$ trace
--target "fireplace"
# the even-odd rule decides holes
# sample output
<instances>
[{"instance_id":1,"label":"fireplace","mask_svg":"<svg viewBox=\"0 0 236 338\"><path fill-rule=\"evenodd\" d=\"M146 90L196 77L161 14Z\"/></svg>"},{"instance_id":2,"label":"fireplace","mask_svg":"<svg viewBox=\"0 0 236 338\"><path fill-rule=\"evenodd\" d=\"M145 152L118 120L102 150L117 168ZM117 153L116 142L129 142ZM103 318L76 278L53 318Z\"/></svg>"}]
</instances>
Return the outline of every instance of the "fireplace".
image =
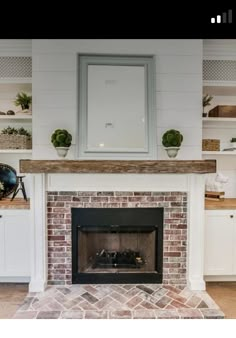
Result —
<instances>
[{"instance_id":1,"label":"fireplace","mask_svg":"<svg viewBox=\"0 0 236 338\"><path fill-rule=\"evenodd\" d=\"M72 216L72 283L162 283L163 247L163 208L71 208Z\"/></svg>"}]
</instances>

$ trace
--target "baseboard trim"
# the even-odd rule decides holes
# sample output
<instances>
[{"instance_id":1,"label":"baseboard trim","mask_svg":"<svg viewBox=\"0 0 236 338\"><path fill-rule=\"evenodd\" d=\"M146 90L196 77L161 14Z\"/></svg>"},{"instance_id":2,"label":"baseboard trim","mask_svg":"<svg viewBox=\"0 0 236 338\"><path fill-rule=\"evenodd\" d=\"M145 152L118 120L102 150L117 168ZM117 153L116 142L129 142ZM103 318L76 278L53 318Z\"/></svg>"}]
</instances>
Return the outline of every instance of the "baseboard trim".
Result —
<instances>
[{"instance_id":1,"label":"baseboard trim","mask_svg":"<svg viewBox=\"0 0 236 338\"><path fill-rule=\"evenodd\" d=\"M5 276L7 277L0 277L0 283L29 283L30 281L30 277L11 277Z\"/></svg>"},{"instance_id":2,"label":"baseboard trim","mask_svg":"<svg viewBox=\"0 0 236 338\"><path fill-rule=\"evenodd\" d=\"M228 282L226 281L231 282L229 281L233 282L235 281L236 283L236 275L231 275L229 276L226 275L222 276L204 276L204 280L207 282L209 281L210 283L210 281L214 282L218 282L222 281L223 283L223 281Z\"/></svg>"},{"instance_id":3,"label":"baseboard trim","mask_svg":"<svg viewBox=\"0 0 236 338\"><path fill-rule=\"evenodd\" d=\"M206 288L205 281L203 279L199 279L195 280L191 279L188 282L188 286L190 290L205 290Z\"/></svg>"},{"instance_id":4,"label":"baseboard trim","mask_svg":"<svg viewBox=\"0 0 236 338\"><path fill-rule=\"evenodd\" d=\"M43 280L31 280L29 286L29 292L43 292L45 289L47 285L47 283Z\"/></svg>"}]
</instances>

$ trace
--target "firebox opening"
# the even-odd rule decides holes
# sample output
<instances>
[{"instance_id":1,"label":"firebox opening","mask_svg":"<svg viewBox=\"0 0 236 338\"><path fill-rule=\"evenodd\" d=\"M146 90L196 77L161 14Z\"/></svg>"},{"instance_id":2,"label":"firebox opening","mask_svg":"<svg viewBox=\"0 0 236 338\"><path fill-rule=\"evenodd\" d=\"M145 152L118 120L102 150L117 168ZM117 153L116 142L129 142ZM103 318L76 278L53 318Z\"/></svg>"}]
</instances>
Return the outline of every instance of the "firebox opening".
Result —
<instances>
[{"instance_id":1,"label":"firebox opening","mask_svg":"<svg viewBox=\"0 0 236 338\"><path fill-rule=\"evenodd\" d=\"M139 283L144 282L157 283L161 283L162 279L163 233L163 208L121 208L111 209L99 208L101 209L72 208L72 283Z\"/></svg>"}]
</instances>

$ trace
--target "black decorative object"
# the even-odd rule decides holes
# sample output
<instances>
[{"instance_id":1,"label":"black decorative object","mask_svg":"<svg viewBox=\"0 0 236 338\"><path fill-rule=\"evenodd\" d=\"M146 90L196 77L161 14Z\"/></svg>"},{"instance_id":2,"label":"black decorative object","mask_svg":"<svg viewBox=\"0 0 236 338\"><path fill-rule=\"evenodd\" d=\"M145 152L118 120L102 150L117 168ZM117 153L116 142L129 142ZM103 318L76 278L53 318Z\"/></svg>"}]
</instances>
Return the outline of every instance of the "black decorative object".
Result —
<instances>
[{"instance_id":1,"label":"black decorative object","mask_svg":"<svg viewBox=\"0 0 236 338\"><path fill-rule=\"evenodd\" d=\"M1 196L2 198L6 197L12 193L14 191L17 184L17 181L16 170L10 166L6 164L0 163L0 182L2 182L4 186L4 190L1 192Z\"/></svg>"},{"instance_id":2,"label":"black decorative object","mask_svg":"<svg viewBox=\"0 0 236 338\"><path fill-rule=\"evenodd\" d=\"M21 190L24 198L25 200L26 201L27 201L27 197L24 185L23 178L26 176L17 176L17 182L14 190L13 195L11 199L12 202L15 197L16 197L17 193Z\"/></svg>"},{"instance_id":3,"label":"black decorative object","mask_svg":"<svg viewBox=\"0 0 236 338\"><path fill-rule=\"evenodd\" d=\"M9 115L15 115L15 112L12 110L8 110L6 114Z\"/></svg>"},{"instance_id":4,"label":"black decorative object","mask_svg":"<svg viewBox=\"0 0 236 338\"><path fill-rule=\"evenodd\" d=\"M131 250L127 250L119 252L120 251L108 251L104 249L100 250L102 251L96 253L95 260L93 267L94 268L139 268L145 263L139 252L138 252Z\"/></svg>"}]
</instances>

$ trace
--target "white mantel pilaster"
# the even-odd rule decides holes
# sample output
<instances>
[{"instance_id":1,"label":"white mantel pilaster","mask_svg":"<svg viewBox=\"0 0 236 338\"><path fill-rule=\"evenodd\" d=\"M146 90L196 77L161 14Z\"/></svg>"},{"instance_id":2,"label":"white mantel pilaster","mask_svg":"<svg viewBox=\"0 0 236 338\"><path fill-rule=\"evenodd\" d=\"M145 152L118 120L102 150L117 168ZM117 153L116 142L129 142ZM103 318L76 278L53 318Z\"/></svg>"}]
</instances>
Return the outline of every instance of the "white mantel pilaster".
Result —
<instances>
[{"instance_id":1,"label":"white mantel pilaster","mask_svg":"<svg viewBox=\"0 0 236 338\"><path fill-rule=\"evenodd\" d=\"M188 240L187 263L187 272L188 276L187 277L188 287L192 290L205 290L205 283L203 279L204 267L204 198L205 184L204 175L199 175L190 174L188 177Z\"/></svg>"},{"instance_id":2,"label":"white mantel pilaster","mask_svg":"<svg viewBox=\"0 0 236 338\"><path fill-rule=\"evenodd\" d=\"M39 292L44 290L47 284L47 240L46 217L46 195L45 174L35 174L31 176L31 185L32 193L31 204L30 245L31 271L31 278L29 286L29 292Z\"/></svg>"}]
</instances>

